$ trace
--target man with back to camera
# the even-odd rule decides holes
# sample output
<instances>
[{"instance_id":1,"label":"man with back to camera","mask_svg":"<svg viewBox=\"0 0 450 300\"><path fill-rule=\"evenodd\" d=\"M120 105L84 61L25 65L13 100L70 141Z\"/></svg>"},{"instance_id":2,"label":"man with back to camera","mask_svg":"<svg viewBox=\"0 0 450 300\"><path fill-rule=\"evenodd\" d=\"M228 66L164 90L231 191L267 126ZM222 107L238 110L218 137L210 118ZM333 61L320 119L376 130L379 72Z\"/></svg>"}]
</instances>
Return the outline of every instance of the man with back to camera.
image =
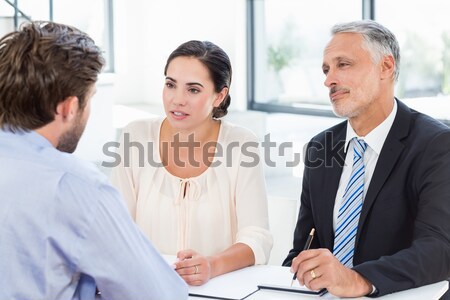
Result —
<instances>
[{"instance_id":1,"label":"man with back to camera","mask_svg":"<svg viewBox=\"0 0 450 300\"><path fill-rule=\"evenodd\" d=\"M169 266L142 234L130 217L119 194L96 168L81 161L69 154L74 151L83 132L89 116L91 99L95 92L95 84L104 64L104 60L99 49L90 37L75 28L51 22L32 22L0 39L0 171L0 268L0 299L94 299L96 285L105 299L187 299L187 285Z\"/></svg>"},{"instance_id":2,"label":"man with back to camera","mask_svg":"<svg viewBox=\"0 0 450 300\"><path fill-rule=\"evenodd\" d=\"M400 59L398 42L390 31L374 21L365 20L335 25L332 30L332 38L325 48L322 67L334 112L347 120L315 136L307 146L300 210L294 236L293 248L282 265L291 266L291 272L296 272L299 282L312 289L327 288L331 294L342 297L379 296L444 280L450 277L450 129L445 125L425 115L411 109L394 97L394 85L398 76ZM311 228L316 228L316 233L310 250L302 251Z\"/></svg>"}]
</instances>

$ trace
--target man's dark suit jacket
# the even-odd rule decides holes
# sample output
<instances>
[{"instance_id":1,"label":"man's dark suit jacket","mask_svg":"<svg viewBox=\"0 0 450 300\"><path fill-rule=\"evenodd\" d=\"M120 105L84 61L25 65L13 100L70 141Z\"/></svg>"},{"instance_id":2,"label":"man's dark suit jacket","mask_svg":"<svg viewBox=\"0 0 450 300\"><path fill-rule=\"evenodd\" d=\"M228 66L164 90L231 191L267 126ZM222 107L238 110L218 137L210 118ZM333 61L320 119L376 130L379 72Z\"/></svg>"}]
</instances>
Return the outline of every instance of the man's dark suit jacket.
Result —
<instances>
[{"instance_id":1,"label":"man's dark suit jacket","mask_svg":"<svg viewBox=\"0 0 450 300\"><path fill-rule=\"evenodd\" d=\"M425 115L412 110L396 99L398 106L397 114L380 153L364 202L359 222L355 245L353 269L361 274L377 288L376 296L420 286L444 280L450 277L450 128L443 124ZM311 227L317 230L311 248L328 248L331 252L334 245L333 208L345 158L344 149L347 122L345 121L315 136L309 143L305 157L305 165L300 210L294 236L294 245L283 265L290 266L293 258L297 256L304 246Z\"/></svg>"}]
</instances>

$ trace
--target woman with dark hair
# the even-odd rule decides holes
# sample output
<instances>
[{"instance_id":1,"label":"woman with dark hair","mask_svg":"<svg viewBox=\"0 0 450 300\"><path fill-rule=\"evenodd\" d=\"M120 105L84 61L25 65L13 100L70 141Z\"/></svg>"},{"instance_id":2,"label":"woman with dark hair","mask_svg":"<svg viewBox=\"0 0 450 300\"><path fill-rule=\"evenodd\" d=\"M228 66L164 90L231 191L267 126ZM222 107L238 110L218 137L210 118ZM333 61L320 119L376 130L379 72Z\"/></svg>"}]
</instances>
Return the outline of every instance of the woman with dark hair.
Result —
<instances>
[{"instance_id":1,"label":"woman with dark hair","mask_svg":"<svg viewBox=\"0 0 450 300\"><path fill-rule=\"evenodd\" d=\"M124 195L131 215L160 252L177 256L178 260L175 264L176 271L191 285L202 285L212 277L251 265L267 263L272 245L272 237L269 231L266 191L257 138L248 130L219 119L226 115L230 100L229 91L232 74L231 63L226 53L212 42L190 41L181 45L169 56L165 68L165 86L163 92L163 100L166 117L133 122L124 129L120 149L122 163L113 170L112 181Z\"/></svg>"}]
</instances>

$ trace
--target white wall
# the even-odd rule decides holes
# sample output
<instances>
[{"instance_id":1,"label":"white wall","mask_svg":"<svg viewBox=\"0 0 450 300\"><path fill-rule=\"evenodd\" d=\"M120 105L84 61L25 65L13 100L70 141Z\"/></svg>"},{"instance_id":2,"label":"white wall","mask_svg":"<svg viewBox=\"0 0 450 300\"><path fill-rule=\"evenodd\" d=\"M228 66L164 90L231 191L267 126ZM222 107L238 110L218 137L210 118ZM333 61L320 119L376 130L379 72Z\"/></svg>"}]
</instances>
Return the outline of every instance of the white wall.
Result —
<instances>
[{"instance_id":1,"label":"white wall","mask_svg":"<svg viewBox=\"0 0 450 300\"><path fill-rule=\"evenodd\" d=\"M191 39L208 40L216 44L225 50L230 57L233 68L233 80L231 89L232 103L232 109L244 110L246 106L246 0L191 0L187 1L173 0L155 1L131 0L129 1L115 1L115 39L116 71L115 104L134 104L138 103L155 104L160 104L164 79L163 71L167 57L178 45Z\"/></svg>"}]
</instances>

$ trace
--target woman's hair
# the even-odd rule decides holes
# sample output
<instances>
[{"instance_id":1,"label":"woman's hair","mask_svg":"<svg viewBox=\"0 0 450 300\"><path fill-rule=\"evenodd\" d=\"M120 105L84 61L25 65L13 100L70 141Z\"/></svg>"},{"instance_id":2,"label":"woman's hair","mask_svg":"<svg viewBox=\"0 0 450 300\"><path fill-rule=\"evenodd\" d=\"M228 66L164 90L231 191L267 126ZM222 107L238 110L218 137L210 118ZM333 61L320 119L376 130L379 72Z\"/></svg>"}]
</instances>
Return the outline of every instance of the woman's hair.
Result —
<instances>
[{"instance_id":1,"label":"woman's hair","mask_svg":"<svg viewBox=\"0 0 450 300\"><path fill-rule=\"evenodd\" d=\"M66 25L49 22L32 22L24 25L18 30L8 34L0 39L0 128L7 128L12 131L21 130L33 130L46 125L54 120L55 115L58 104L71 96L78 97L80 110L84 109L86 102L86 97L95 82L104 65L104 60L100 50L89 36L75 28Z\"/></svg>"},{"instance_id":2,"label":"woman's hair","mask_svg":"<svg viewBox=\"0 0 450 300\"><path fill-rule=\"evenodd\" d=\"M167 75L167 70L170 63L174 58L181 57L195 57L208 69L215 88L215 92L219 93L225 87L230 88L232 76L232 69L229 57L220 47L208 41L202 41L192 40L182 44L172 52L167 60L163 75ZM228 91L228 93L225 98L218 107L214 107L212 117L215 118L220 118L226 115L228 111L227 110L231 102L231 98Z\"/></svg>"},{"instance_id":3,"label":"woman's hair","mask_svg":"<svg viewBox=\"0 0 450 300\"><path fill-rule=\"evenodd\" d=\"M398 41L393 33L385 27L375 21L369 20L360 20L358 21L338 24L333 27L331 31L333 35L340 33L358 33L363 36L365 43L365 47L371 54L374 62L378 63L384 55L391 55L394 59L395 64L393 77L395 81L398 80L400 63L400 53Z\"/></svg>"}]
</instances>

